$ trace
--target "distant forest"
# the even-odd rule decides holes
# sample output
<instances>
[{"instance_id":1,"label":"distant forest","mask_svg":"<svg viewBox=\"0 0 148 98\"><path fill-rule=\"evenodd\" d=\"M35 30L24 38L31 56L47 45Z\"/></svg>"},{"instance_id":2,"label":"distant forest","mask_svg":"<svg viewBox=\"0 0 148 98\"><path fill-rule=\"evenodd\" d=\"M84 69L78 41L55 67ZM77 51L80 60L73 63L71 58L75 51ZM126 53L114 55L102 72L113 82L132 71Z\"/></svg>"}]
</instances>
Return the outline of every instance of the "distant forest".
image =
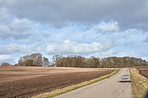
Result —
<instances>
[{"instance_id":1,"label":"distant forest","mask_svg":"<svg viewBox=\"0 0 148 98\"><path fill-rule=\"evenodd\" d=\"M18 64L15 64L15 66L48 66L65 67L74 67L91 68L117 68L124 67L141 66L148 66L148 62L145 60L140 59L142 58L128 57L105 57L107 58L92 57L88 58L80 56L72 55L65 57L61 55L57 55L53 56L52 61L49 62L48 58L42 56L42 54L38 53L33 53L35 54L27 55L26 55L22 57L20 57L19 61L18 59ZM10 66L12 65L6 62L5 62L0 65L2 66Z\"/></svg>"},{"instance_id":2,"label":"distant forest","mask_svg":"<svg viewBox=\"0 0 148 98\"><path fill-rule=\"evenodd\" d=\"M129 57L108 57L104 58L100 59L102 58L93 57L87 58L80 56L71 56L65 57L57 55L53 57L53 61L56 66L59 67L76 67L91 68L114 68L125 67L140 66L146 66L148 65L148 61L147 63L146 60L142 60L141 58Z\"/></svg>"}]
</instances>

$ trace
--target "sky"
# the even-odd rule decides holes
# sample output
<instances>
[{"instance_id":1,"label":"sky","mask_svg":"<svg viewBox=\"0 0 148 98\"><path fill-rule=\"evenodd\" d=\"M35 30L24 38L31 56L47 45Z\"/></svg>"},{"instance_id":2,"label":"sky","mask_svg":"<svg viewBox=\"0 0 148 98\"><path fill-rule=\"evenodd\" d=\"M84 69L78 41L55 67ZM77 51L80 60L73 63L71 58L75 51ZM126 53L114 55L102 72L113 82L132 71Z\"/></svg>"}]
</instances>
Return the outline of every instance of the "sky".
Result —
<instances>
[{"instance_id":1,"label":"sky","mask_svg":"<svg viewBox=\"0 0 148 98\"><path fill-rule=\"evenodd\" d=\"M51 60L53 55L79 55L87 57L93 56L102 58L105 57L115 56L120 57L127 56L140 58L148 60L148 0L86 0L0 0L0 63L7 62L13 64L17 63L20 57L29 54L36 53L40 53Z\"/></svg>"}]
</instances>

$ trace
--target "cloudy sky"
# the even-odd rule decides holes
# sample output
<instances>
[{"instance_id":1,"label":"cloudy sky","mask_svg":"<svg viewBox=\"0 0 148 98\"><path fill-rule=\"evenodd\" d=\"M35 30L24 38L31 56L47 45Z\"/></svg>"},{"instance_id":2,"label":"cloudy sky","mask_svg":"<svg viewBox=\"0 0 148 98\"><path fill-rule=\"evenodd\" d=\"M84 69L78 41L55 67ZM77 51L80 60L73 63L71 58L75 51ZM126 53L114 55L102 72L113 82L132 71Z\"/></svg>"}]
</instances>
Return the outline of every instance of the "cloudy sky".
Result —
<instances>
[{"instance_id":1,"label":"cloudy sky","mask_svg":"<svg viewBox=\"0 0 148 98\"><path fill-rule=\"evenodd\" d=\"M80 55L88 57L91 56L101 57L116 56L130 56L139 57L143 59L148 60L148 5L148 0L85 0L0 0L0 63L2 62L17 63L17 60L22 56L33 53L41 53L45 56L49 58L56 54L63 55Z\"/></svg>"}]
</instances>

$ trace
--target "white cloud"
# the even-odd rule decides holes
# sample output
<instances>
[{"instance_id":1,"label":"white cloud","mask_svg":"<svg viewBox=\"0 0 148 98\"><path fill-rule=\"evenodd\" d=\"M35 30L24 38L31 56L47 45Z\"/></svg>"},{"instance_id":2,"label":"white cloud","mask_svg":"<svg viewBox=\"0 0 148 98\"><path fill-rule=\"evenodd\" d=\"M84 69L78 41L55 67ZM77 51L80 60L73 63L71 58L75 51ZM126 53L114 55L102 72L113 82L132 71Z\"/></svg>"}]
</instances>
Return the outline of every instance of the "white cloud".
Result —
<instances>
[{"instance_id":1,"label":"white cloud","mask_svg":"<svg viewBox=\"0 0 148 98\"><path fill-rule=\"evenodd\" d=\"M16 64L18 62L18 58L17 57L13 55L12 57L11 54L9 55L0 55L0 63L7 62L11 64Z\"/></svg>"},{"instance_id":2,"label":"white cloud","mask_svg":"<svg viewBox=\"0 0 148 98\"><path fill-rule=\"evenodd\" d=\"M112 32L120 30L119 29L118 22L110 22L106 23L100 23L100 24L95 26L96 29L100 31L100 30L106 32Z\"/></svg>"},{"instance_id":3,"label":"white cloud","mask_svg":"<svg viewBox=\"0 0 148 98\"><path fill-rule=\"evenodd\" d=\"M118 52L114 50L108 50L99 54L101 57L108 56L113 56Z\"/></svg>"},{"instance_id":4,"label":"white cloud","mask_svg":"<svg viewBox=\"0 0 148 98\"><path fill-rule=\"evenodd\" d=\"M95 42L88 44L90 43L82 43L74 42L69 40L65 40L64 42L51 43L47 44L46 51L48 54L89 54L97 52L101 52L106 51L112 47L115 45L113 43L101 44L102 43Z\"/></svg>"},{"instance_id":5,"label":"white cloud","mask_svg":"<svg viewBox=\"0 0 148 98\"><path fill-rule=\"evenodd\" d=\"M37 51L38 47L37 48L35 44L29 45L13 44L9 44L7 45L1 45L0 48L1 46L0 50L0 54L23 54L35 52Z\"/></svg>"},{"instance_id":6,"label":"white cloud","mask_svg":"<svg viewBox=\"0 0 148 98\"><path fill-rule=\"evenodd\" d=\"M4 24L0 24L0 38L3 39L13 38L16 39L22 39L28 37L31 33L31 29L32 29L30 24L32 23L28 20L26 19L16 19L18 18L15 19L12 21Z\"/></svg>"},{"instance_id":7,"label":"white cloud","mask_svg":"<svg viewBox=\"0 0 148 98\"><path fill-rule=\"evenodd\" d=\"M131 37L136 35L140 33L140 34L143 33L141 30L135 29L128 29L124 31L123 32L123 33L121 37L125 38L126 39L131 38Z\"/></svg>"},{"instance_id":8,"label":"white cloud","mask_svg":"<svg viewBox=\"0 0 148 98\"><path fill-rule=\"evenodd\" d=\"M4 8L0 7L0 22L2 23L7 20L10 16L6 8Z\"/></svg>"},{"instance_id":9,"label":"white cloud","mask_svg":"<svg viewBox=\"0 0 148 98\"><path fill-rule=\"evenodd\" d=\"M137 57L141 55L140 54L133 51L128 51L130 52L122 52L118 54L121 56L132 56L135 57L133 56Z\"/></svg>"},{"instance_id":10,"label":"white cloud","mask_svg":"<svg viewBox=\"0 0 148 98\"><path fill-rule=\"evenodd\" d=\"M133 50L133 51L124 52L120 52L115 55L122 57L126 56L133 57L140 58L144 60L147 60L148 62L148 57L147 52L144 52L140 51L142 52L137 52Z\"/></svg>"},{"instance_id":11,"label":"white cloud","mask_svg":"<svg viewBox=\"0 0 148 98\"><path fill-rule=\"evenodd\" d=\"M9 55L0 55L0 63L2 61L6 61L11 59L13 58Z\"/></svg>"}]
</instances>

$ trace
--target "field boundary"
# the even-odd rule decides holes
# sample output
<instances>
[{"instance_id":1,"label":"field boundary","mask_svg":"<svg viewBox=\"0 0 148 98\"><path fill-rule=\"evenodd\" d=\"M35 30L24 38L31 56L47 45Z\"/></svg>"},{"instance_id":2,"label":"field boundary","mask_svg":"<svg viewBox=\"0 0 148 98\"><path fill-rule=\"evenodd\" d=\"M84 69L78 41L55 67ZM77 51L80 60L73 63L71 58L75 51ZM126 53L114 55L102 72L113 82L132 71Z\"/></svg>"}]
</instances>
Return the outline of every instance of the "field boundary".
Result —
<instances>
[{"instance_id":1,"label":"field boundary","mask_svg":"<svg viewBox=\"0 0 148 98\"><path fill-rule=\"evenodd\" d=\"M74 85L70 86L60 89L55 90L51 92L41 94L34 96L31 97L34 98L50 98L58 95L63 94L76 89L89 85L97 82L105 79L110 77L114 75L120 71L120 69L117 69L110 74L104 76L98 77L100 78L93 79L89 81L87 81Z\"/></svg>"},{"instance_id":2,"label":"field boundary","mask_svg":"<svg viewBox=\"0 0 148 98\"><path fill-rule=\"evenodd\" d=\"M148 79L140 74L138 70L135 68L131 68L130 70L131 82L132 88L132 92L133 98L144 98L145 95L148 88Z\"/></svg>"}]
</instances>

